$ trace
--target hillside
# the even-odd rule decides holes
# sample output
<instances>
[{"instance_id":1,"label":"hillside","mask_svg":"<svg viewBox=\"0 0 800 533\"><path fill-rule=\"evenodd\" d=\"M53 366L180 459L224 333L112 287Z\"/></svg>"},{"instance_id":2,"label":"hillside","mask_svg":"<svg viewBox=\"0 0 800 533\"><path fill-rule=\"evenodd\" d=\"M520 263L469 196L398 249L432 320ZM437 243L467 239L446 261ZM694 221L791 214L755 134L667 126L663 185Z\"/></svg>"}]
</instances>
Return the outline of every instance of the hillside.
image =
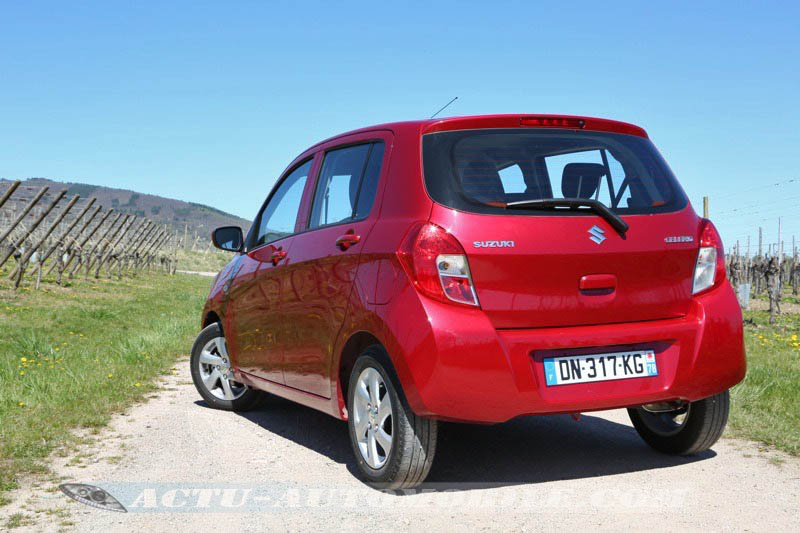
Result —
<instances>
[{"instance_id":1,"label":"hillside","mask_svg":"<svg viewBox=\"0 0 800 533\"><path fill-rule=\"evenodd\" d=\"M191 233L206 234L215 227L226 225L238 225L246 231L250 225L250 221L241 218L205 205L122 189L80 183L60 182L42 178L31 178L24 181L15 195L18 203L34 196L37 190L45 186L49 187L48 195L67 188L68 197L77 194L83 199L96 198L97 204L107 208L112 208L116 211L147 217L155 222L168 225L181 231L186 227ZM2 179L0 183L0 190L4 190L8 184L8 180Z\"/></svg>"}]
</instances>

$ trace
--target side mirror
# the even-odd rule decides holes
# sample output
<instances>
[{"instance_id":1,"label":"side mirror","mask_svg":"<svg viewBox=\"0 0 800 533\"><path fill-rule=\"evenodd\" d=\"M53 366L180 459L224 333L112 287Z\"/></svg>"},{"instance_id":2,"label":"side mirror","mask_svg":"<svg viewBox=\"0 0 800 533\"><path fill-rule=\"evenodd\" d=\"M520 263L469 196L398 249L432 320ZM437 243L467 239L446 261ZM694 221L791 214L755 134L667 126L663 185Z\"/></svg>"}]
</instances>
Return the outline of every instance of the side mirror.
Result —
<instances>
[{"instance_id":1,"label":"side mirror","mask_svg":"<svg viewBox=\"0 0 800 533\"><path fill-rule=\"evenodd\" d=\"M243 234L241 229L237 226L224 226L215 229L212 233L211 237L213 245L218 248L225 251L240 252L243 246Z\"/></svg>"}]
</instances>

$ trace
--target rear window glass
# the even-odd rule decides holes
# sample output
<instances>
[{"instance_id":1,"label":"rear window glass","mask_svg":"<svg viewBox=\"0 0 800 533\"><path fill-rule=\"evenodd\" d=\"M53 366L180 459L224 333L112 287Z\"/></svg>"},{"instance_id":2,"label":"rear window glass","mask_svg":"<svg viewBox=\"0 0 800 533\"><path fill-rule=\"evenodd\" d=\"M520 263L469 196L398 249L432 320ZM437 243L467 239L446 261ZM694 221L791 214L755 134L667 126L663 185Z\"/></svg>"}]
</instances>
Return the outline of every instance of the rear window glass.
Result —
<instances>
[{"instance_id":1,"label":"rear window glass","mask_svg":"<svg viewBox=\"0 0 800 533\"><path fill-rule=\"evenodd\" d=\"M516 209L508 212L500 205L514 202L558 198L596 199L618 214L644 214L676 211L686 206L687 199L666 163L648 139L631 135L567 130L509 130L487 129L428 134L423 137L423 158L426 188L434 201L449 207L468 212L492 214L504 213L515 214L551 215L554 211Z\"/></svg>"}]
</instances>

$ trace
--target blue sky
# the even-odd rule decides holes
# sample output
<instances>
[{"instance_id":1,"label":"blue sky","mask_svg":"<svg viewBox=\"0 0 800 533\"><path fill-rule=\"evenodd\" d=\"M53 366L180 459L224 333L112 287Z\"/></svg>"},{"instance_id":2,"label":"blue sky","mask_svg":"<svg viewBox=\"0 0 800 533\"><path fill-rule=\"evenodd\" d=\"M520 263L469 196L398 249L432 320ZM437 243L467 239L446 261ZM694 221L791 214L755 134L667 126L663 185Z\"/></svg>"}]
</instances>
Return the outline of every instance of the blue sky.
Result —
<instances>
[{"instance_id":1,"label":"blue sky","mask_svg":"<svg viewBox=\"0 0 800 533\"><path fill-rule=\"evenodd\" d=\"M777 240L777 216L784 216L784 236L800 235L800 36L798 3L488 2L303 2L30 2L4 2L0 6L0 178L44 177L121 187L207 204L251 219L283 167L307 146L330 135L369 124L427 117L454 96L460 97L443 115L502 113L564 113L614 118L643 125L671 165L699 212L703 195L711 196L711 213L728 247L765 227L765 240Z\"/></svg>"}]
</instances>

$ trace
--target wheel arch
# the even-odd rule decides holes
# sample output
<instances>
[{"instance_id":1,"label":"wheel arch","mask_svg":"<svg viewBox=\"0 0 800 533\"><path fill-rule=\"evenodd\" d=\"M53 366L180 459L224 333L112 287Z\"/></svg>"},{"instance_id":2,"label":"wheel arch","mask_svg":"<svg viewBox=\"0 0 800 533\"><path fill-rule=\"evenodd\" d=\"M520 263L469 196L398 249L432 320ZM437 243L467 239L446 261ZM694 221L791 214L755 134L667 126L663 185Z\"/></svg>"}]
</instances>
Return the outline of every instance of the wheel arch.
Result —
<instances>
[{"instance_id":1,"label":"wheel arch","mask_svg":"<svg viewBox=\"0 0 800 533\"><path fill-rule=\"evenodd\" d=\"M368 331L361 330L354 333L347 340L342 349L340 354L337 372L338 392L340 405L346 405L346 401L350 376L355 362L361 353L368 347L374 345L379 345L383 350L387 350L385 346L378 338Z\"/></svg>"},{"instance_id":2,"label":"wheel arch","mask_svg":"<svg viewBox=\"0 0 800 533\"><path fill-rule=\"evenodd\" d=\"M214 310L209 310L203 318L202 323L202 328L208 327L210 325L214 323L218 323L220 328L223 329L222 321L218 314Z\"/></svg>"}]
</instances>

